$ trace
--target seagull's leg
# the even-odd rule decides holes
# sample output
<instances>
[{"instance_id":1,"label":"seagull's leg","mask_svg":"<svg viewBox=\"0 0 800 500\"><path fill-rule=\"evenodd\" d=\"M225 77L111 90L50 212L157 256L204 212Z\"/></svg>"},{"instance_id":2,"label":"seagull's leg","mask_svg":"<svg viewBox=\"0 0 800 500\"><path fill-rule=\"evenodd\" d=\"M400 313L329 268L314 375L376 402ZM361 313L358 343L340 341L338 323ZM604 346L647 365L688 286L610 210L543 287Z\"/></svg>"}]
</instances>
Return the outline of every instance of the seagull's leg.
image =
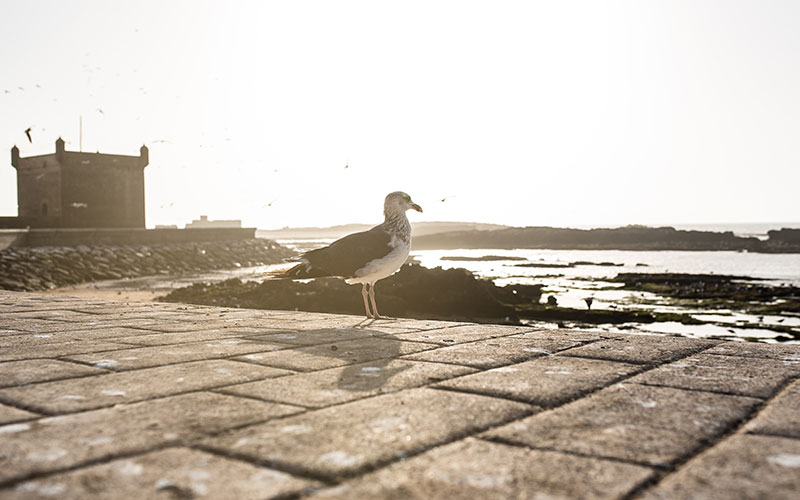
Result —
<instances>
[{"instance_id":1,"label":"seagull's leg","mask_svg":"<svg viewBox=\"0 0 800 500\"><path fill-rule=\"evenodd\" d=\"M375 285L374 283L370 286L369 295L371 301L375 319L395 319L389 317L381 316L378 312L377 305L375 300L375 296L374 291Z\"/></svg>"},{"instance_id":2,"label":"seagull's leg","mask_svg":"<svg viewBox=\"0 0 800 500\"><path fill-rule=\"evenodd\" d=\"M371 313L369 304L368 300L367 283L362 283L362 296L364 301L365 311L367 318L373 318L373 315Z\"/></svg>"}]
</instances>

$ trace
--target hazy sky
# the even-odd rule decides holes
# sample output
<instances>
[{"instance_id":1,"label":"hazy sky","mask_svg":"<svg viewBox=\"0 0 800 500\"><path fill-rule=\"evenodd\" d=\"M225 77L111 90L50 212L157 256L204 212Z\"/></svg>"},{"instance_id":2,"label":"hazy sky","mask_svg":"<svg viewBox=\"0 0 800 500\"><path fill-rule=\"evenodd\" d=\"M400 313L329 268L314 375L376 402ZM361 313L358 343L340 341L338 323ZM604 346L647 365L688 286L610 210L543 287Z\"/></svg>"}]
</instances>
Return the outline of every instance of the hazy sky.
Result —
<instances>
[{"instance_id":1,"label":"hazy sky","mask_svg":"<svg viewBox=\"0 0 800 500\"><path fill-rule=\"evenodd\" d=\"M0 143L6 159L0 166L0 215L16 215L16 178L8 150L17 143L23 156L51 153L58 135L67 141L67 150L79 150L79 117L83 116L83 150L136 155L142 143L150 147L150 165L145 169L147 224L183 224L203 213L214 219L241 218L246 225L265 228L380 221L383 196L393 190L406 190L426 211L412 220L468 220L524 225L606 225L800 220L800 1L521 1L285 2L71 1L4 1L0 30ZM23 133L32 126L32 145Z\"/></svg>"}]
</instances>

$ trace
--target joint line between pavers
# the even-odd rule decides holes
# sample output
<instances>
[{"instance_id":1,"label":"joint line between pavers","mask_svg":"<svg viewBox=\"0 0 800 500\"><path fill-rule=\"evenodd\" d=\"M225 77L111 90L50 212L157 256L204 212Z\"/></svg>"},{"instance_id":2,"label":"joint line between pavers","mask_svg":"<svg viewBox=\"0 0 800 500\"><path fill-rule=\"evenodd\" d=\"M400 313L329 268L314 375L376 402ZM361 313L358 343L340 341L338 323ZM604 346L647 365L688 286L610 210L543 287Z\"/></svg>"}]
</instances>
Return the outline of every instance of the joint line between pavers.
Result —
<instances>
[{"instance_id":1,"label":"joint line between pavers","mask_svg":"<svg viewBox=\"0 0 800 500\"><path fill-rule=\"evenodd\" d=\"M755 417L793 381L800 377L790 377L785 380L772 394L769 398L760 400L760 404L752 408L750 412L739 420L733 422L725 429L723 429L715 435L710 436L707 440L700 441L696 447L670 463L662 472L644 481L636 488L620 499L623 500L631 500L649 490L655 487L665 479L676 472L683 466L690 461L708 450L718 445L725 440L733 436Z\"/></svg>"},{"instance_id":2,"label":"joint line between pavers","mask_svg":"<svg viewBox=\"0 0 800 500\"><path fill-rule=\"evenodd\" d=\"M708 393L728 396L745 397L765 401L769 398L764 397L719 390L699 388L681 386L677 385L671 385L667 383L637 382L631 382L631 384L653 387L659 387L675 389L693 392Z\"/></svg>"},{"instance_id":3,"label":"joint line between pavers","mask_svg":"<svg viewBox=\"0 0 800 500\"><path fill-rule=\"evenodd\" d=\"M0 403L37 413L47 416L54 416L69 415L108 408L121 404L129 404L155 400L175 396L200 392L212 392L218 389L238 385L244 383L257 382L274 378L278 378L286 375L282 375L277 377L265 377L250 379L244 382L227 383L208 387L204 387L178 392L160 395L153 397L146 397L138 399L133 399L122 402L115 403L111 403L100 406L75 410L70 410L54 412L47 410L37 406L25 406L17 404L11 404L0 395ZM109 375L111 374L101 374L92 376L100 377Z\"/></svg>"},{"instance_id":4,"label":"joint line between pavers","mask_svg":"<svg viewBox=\"0 0 800 500\"><path fill-rule=\"evenodd\" d=\"M228 449L218 448L200 443L196 443L189 446L190 448L227 459L267 468L301 478L309 479L321 482L328 486L334 486L340 483L326 475L317 474L313 470L300 466L296 466L290 463L278 460L266 460L254 458L245 454L236 453Z\"/></svg>"},{"instance_id":5,"label":"joint line between pavers","mask_svg":"<svg viewBox=\"0 0 800 500\"><path fill-rule=\"evenodd\" d=\"M40 471L30 472L21 476L5 480L0 482L0 488L8 488L28 481L46 478L57 474L69 472L83 468L110 462L116 460L138 457L149 453L159 451L170 448L185 447L189 447L180 440L175 440L146 447L138 448L134 450L130 450L120 453L112 453L103 457L88 459L66 467L59 467L45 471Z\"/></svg>"},{"instance_id":6,"label":"joint line between pavers","mask_svg":"<svg viewBox=\"0 0 800 500\"><path fill-rule=\"evenodd\" d=\"M268 467L292 474L316 479L324 482L331 487L346 481L378 470L402 461L407 460L440 447L469 438L501 426L506 425L521 418L525 418L536 413L539 407L531 406L530 410L517 417L504 420L451 436L444 440L422 447L418 450L405 453L401 456L379 460L374 463L364 465L353 471L344 473L335 473L335 475L328 475L306 468L300 464L295 464L277 460L260 460L245 454L238 454L227 449L219 449L213 446L202 444L194 445L197 449L226 456L234 457L240 460Z\"/></svg>"},{"instance_id":7,"label":"joint line between pavers","mask_svg":"<svg viewBox=\"0 0 800 500\"><path fill-rule=\"evenodd\" d=\"M703 352L717 346L713 345L700 346L695 350L686 354L668 360L661 363L653 363L646 361L627 360L623 361L608 358L591 356L591 355L576 353L567 352L584 346L583 345L570 347L559 352L559 355L570 357L606 361L612 361L623 362L653 368L675 362L680 360ZM589 342L594 343L600 340Z\"/></svg>"},{"instance_id":8,"label":"joint line between pavers","mask_svg":"<svg viewBox=\"0 0 800 500\"><path fill-rule=\"evenodd\" d=\"M282 405L293 406L300 408L306 411L310 411L320 409L320 407L309 406L297 403L290 403L283 401L279 401L271 399L266 399L251 395L246 394L242 394L225 389L233 386L226 386L226 387L219 388L207 391L208 392L229 396L238 397L255 401ZM240 384L234 384L234 386Z\"/></svg>"},{"instance_id":9,"label":"joint line between pavers","mask_svg":"<svg viewBox=\"0 0 800 500\"><path fill-rule=\"evenodd\" d=\"M545 446L538 446L526 444L518 442L498 436L477 436L478 439L492 443L501 444L518 448L532 450L547 451L580 457L600 459L618 463L643 467L650 469L657 470L660 466L644 462L623 459L618 457L596 454L583 453L570 450L565 450L553 447Z\"/></svg>"},{"instance_id":10,"label":"joint line between pavers","mask_svg":"<svg viewBox=\"0 0 800 500\"><path fill-rule=\"evenodd\" d=\"M595 388L588 389L567 400L553 406L545 406L540 403L504 395L466 388L448 387L432 387L433 389L450 391L492 397L499 399L505 399L511 401L534 405L546 410L551 410L560 407L591 395L603 389L622 382L647 370L637 370L612 380L606 384ZM465 374L455 378L465 377L473 374ZM631 364L631 366L643 366L641 365L635 365Z\"/></svg>"}]
</instances>

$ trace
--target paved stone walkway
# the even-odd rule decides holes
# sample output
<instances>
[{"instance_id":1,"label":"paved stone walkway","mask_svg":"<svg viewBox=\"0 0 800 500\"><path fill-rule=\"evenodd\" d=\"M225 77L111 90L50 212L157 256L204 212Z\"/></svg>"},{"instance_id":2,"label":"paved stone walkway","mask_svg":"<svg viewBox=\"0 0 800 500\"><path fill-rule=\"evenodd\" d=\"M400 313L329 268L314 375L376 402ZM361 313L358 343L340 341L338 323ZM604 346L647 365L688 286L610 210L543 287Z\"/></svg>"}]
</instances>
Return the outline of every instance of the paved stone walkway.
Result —
<instances>
[{"instance_id":1,"label":"paved stone walkway","mask_svg":"<svg viewBox=\"0 0 800 500\"><path fill-rule=\"evenodd\" d=\"M413 320L365 322L356 317L283 311L256 311L163 304L110 302L0 291L0 498L111 498L351 499L394 498L678 499L799 498L800 482L800 346L758 344Z\"/></svg>"}]
</instances>

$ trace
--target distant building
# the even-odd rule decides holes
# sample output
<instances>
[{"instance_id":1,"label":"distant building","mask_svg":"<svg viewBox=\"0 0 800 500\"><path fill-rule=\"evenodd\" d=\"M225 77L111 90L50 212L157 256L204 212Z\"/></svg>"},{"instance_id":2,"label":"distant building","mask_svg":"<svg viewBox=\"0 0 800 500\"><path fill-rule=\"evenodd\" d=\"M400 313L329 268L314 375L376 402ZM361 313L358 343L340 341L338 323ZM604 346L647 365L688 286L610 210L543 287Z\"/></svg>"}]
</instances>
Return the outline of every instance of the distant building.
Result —
<instances>
[{"instance_id":1,"label":"distant building","mask_svg":"<svg viewBox=\"0 0 800 500\"><path fill-rule=\"evenodd\" d=\"M55 143L55 154L40 155L22 158L16 145L11 150L11 162L17 173L18 217L0 217L0 227L105 228L145 228L144 180L143 169L149 162L149 152L146 146L140 147L140 156L132 156L66 151L64 142L60 137Z\"/></svg>"},{"instance_id":2,"label":"distant building","mask_svg":"<svg viewBox=\"0 0 800 500\"><path fill-rule=\"evenodd\" d=\"M199 220L194 220L185 226L186 229L203 228L241 228L241 220L208 220L208 216L204 215L201 215Z\"/></svg>"}]
</instances>

